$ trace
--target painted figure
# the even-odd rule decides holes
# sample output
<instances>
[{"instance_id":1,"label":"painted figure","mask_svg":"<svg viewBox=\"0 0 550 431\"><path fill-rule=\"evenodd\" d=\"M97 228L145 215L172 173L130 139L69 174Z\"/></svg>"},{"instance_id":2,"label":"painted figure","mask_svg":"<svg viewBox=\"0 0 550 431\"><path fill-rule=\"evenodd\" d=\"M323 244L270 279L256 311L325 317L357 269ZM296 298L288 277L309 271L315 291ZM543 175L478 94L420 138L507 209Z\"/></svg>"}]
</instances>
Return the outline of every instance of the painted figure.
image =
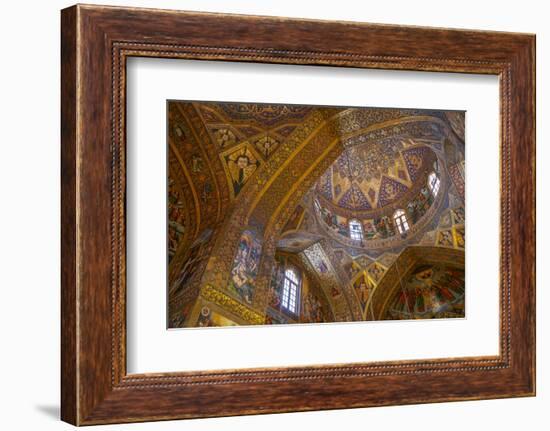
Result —
<instances>
[{"instance_id":1,"label":"painted figure","mask_svg":"<svg viewBox=\"0 0 550 431\"><path fill-rule=\"evenodd\" d=\"M254 238L254 234L249 231L244 231L239 242L231 273L230 285L244 301L250 304L253 298L255 286L254 284L257 273L260 258L261 248L260 242Z\"/></svg>"},{"instance_id":2,"label":"painted figure","mask_svg":"<svg viewBox=\"0 0 550 431\"><path fill-rule=\"evenodd\" d=\"M243 148L225 157L231 179L234 195L237 196L249 179L259 166L259 163L248 148Z\"/></svg>"},{"instance_id":3,"label":"painted figure","mask_svg":"<svg viewBox=\"0 0 550 431\"><path fill-rule=\"evenodd\" d=\"M464 271L443 265L420 265L413 272L407 281L400 288L392 302L386 318L397 319L417 319L451 317L462 317L464 312Z\"/></svg>"}]
</instances>

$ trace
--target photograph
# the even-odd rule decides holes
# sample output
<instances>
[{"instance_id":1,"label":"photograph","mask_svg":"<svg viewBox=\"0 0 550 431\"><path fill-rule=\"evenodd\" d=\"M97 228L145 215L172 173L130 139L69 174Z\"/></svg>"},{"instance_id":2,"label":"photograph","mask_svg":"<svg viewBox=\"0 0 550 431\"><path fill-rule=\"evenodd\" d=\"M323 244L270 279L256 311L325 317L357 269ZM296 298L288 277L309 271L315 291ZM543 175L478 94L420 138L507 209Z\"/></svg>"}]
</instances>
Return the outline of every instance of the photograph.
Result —
<instances>
[{"instance_id":1,"label":"photograph","mask_svg":"<svg viewBox=\"0 0 550 431\"><path fill-rule=\"evenodd\" d=\"M1 429L55 431L92 426L99 430L271 431L360 429L546 431L550 422L550 325L547 254L550 241L549 215L550 153L550 122L536 120L550 118L550 28L544 2L483 2L468 0L448 6L434 0L382 2L301 2L294 0L106 0L100 4L34 0L3 3L2 128L2 288L3 368Z\"/></svg>"},{"instance_id":2,"label":"photograph","mask_svg":"<svg viewBox=\"0 0 550 431\"><path fill-rule=\"evenodd\" d=\"M178 328L396 320L465 318L465 211L466 173L465 111L364 107L355 107L168 100L167 105L167 196L168 328Z\"/></svg>"}]
</instances>

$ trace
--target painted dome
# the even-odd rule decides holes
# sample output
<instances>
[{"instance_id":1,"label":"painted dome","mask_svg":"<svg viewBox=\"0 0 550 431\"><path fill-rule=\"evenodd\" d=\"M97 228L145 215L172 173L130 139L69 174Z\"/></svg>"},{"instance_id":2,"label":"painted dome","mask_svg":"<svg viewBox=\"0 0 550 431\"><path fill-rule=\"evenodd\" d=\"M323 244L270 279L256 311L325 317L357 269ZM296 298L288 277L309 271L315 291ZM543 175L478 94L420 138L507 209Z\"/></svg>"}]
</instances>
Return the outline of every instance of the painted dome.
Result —
<instances>
[{"instance_id":1,"label":"painted dome","mask_svg":"<svg viewBox=\"0 0 550 431\"><path fill-rule=\"evenodd\" d=\"M371 142L347 147L317 182L314 189L314 200L318 215L329 234L334 238L351 246L377 247L390 246L402 241L419 229L433 211L432 206L437 199L441 178L436 153L429 147L411 140L391 140ZM353 225L362 232L359 237L352 234ZM436 191L430 183L429 178L436 178L437 184ZM400 220L396 220L396 214L403 214ZM405 221L405 225L399 224L401 219Z\"/></svg>"},{"instance_id":2,"label":"painted dome","mask_svg":"<svg viewBox=\"0 0 550 431\"><path fill-rule=\"evenodd\" d=\"M347 147L344 151L320 179L316 186L317 194L321 197L321 202L336 212L345 215L357 214L368 215L374 215L387 206L412 198L426 182L430 172L434 170L434 163L437 159L435 154L429 147L422 145L408 144L404 141L395 140L388 142L377 142Z\"/></svg>"}]
</instances>

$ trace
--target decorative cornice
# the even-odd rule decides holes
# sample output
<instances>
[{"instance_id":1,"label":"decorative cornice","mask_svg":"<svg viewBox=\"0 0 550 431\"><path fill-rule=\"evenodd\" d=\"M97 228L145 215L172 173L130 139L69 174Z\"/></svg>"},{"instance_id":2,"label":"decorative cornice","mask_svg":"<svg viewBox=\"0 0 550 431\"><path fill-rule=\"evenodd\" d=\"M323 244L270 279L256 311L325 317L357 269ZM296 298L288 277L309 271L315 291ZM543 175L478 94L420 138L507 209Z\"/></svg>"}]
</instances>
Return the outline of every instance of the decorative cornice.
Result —
<instances>
[{"instance_id":1,"label":"decorative cornice","mask_svg":"<svg viewBox=\"0 0 550 431\"><path fill-rule=\"evenodd\" d=\"M244 320L248 323L253 324L263 324L265 319L263 315L252 309L212 286L207 284L201 290L200 297L205 300L211 302L220 306Z\"/></svg>"}]
</instances>

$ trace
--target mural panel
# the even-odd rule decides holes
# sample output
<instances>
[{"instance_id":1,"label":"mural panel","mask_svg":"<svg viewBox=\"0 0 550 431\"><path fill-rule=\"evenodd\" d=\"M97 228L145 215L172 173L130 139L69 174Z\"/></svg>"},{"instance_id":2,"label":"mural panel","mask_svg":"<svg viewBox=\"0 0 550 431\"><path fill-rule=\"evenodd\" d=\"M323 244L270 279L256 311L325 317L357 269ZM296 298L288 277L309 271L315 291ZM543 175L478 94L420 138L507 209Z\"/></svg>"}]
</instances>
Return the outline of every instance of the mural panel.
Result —
<instances>
[{"instance_id":1,"label":"mural panel","mask_svg":"<svg viewBox=\"0 0 550 431\"><path fill-rule=\"evenodd\" d=\"M441 318L459 318L465 316L465 277L464 270L446 265L435 265L431 264L416 266L411 274L400 286L391 301L383 319L418 319Z\"/></svg>"},{"instance_id":2,"label":"mural panel","mask_svg":"<svg viewBox=\"0 0 550 431\"><path fill-rule=\"evenodd\" d=\"M366 310L367 304L373 290L375 286L372 280L367 276L366 272L362 272L355 280L353 283L353 287L361 305L363 312L367 311Z\"/></svg>"},{"instance_id":3,"label":"mural panel","mask_svg":"<svg viewBox=\"0 0 550 431\"><path fill-rule=\"evenodd\" d=\"M251 148L246 144L237 147L224 154L222 158L226 171L227 178L230 185L230 189L233 197L237 197L243 188L257 170L260 165L260 161Z\"/></svg>"},{"instance_id":4,"label":"mural panel","mask_svg":"<svg viewBox=\"0 0 550 431\"><path fill-rule=\"evenodd\" d=\"M258 269L261 255L261 242L258 240L253 232L246 230L242 234L238 244L237 253L234 260L230 279L229 288L240 296L245 303L251 304L253 299L255 288L255 280L258 273Z\"/></svg>"}]
</instances>

